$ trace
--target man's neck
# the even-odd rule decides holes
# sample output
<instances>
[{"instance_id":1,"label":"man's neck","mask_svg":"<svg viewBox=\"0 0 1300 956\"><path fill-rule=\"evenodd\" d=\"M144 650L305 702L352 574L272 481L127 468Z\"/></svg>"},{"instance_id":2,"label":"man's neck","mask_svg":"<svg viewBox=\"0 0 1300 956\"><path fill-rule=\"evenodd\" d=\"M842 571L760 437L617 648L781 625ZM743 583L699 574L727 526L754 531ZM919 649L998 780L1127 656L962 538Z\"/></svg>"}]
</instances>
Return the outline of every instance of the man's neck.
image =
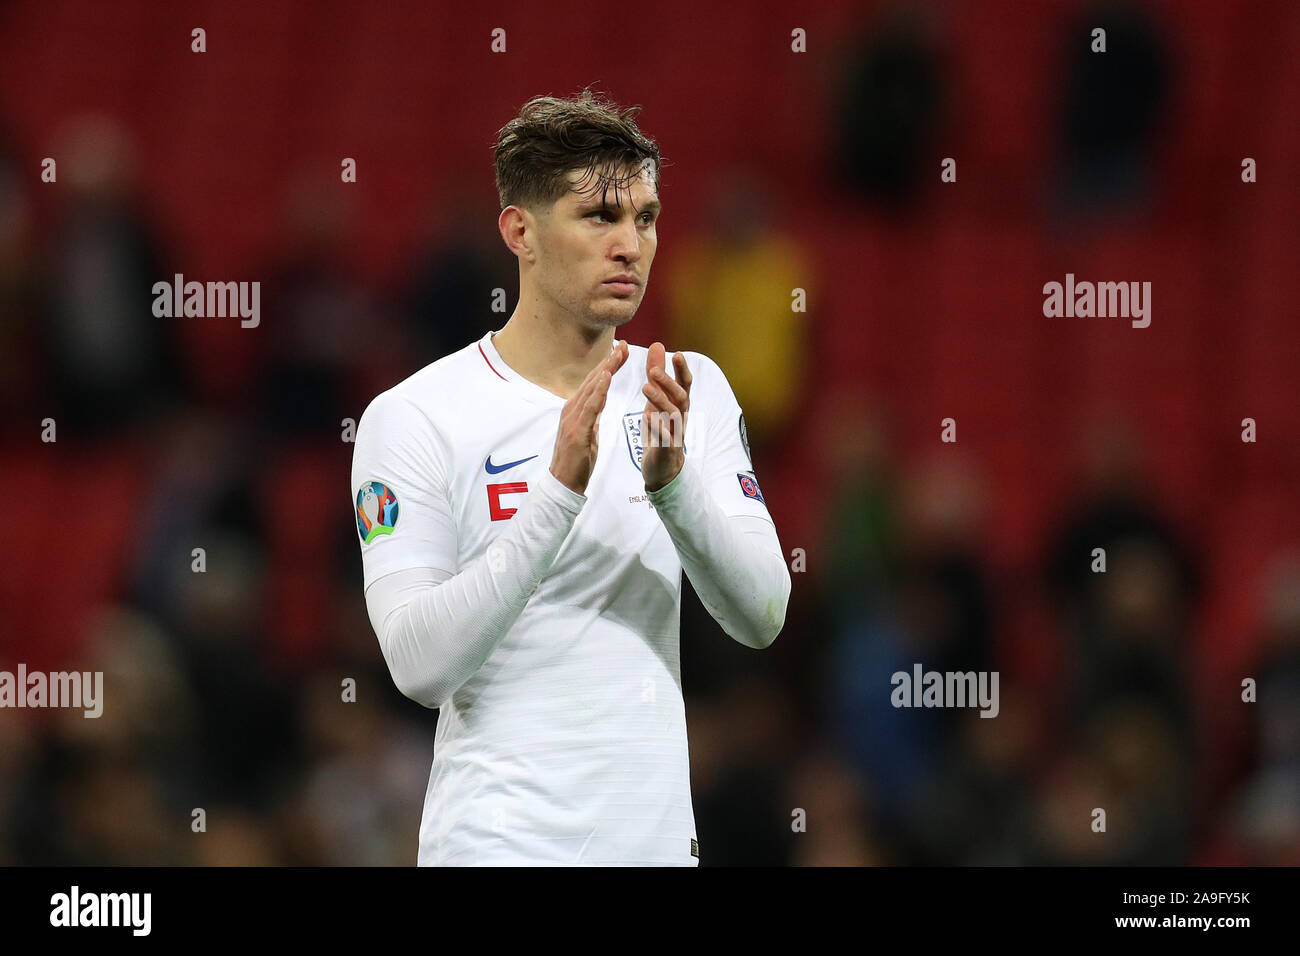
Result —
<instances>
[{"instance_id":1,"label":"man's neck","mask_svg":"<svg viewBox=\"0 0 1300 956\"><path fill-rule=\"evenodd\" d=\"M503 329L492 336L492 342L503 361L522 377L567 400L575 394L590 371L608 356L614 341L614 328L604 328L593 333L569 321L549 321L532 312L517 308Z\"/></svg>"}]
</instances>

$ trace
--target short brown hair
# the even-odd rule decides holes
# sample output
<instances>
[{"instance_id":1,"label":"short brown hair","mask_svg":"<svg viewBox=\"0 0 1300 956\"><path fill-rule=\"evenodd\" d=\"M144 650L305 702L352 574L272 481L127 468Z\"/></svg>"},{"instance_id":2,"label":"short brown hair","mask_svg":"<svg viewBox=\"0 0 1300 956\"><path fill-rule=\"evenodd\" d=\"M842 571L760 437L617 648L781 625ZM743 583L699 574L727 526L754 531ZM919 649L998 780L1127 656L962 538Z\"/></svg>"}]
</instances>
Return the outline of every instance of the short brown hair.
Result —
<instances>
[{"instance_id":1,"label":"short brown hair","mask_svg":"<svg viewBox=\"0 0 1300 956\"><path fill-rule=\"evenodd\" d=\"M496 184L502 210L511 204L534 209L553 205L571 189L567 174L579 170L596 170L593 191L627 183L638 174L623 174L630 165L639 168L648 160L653 162L655 191L659 190L661 157L658 144L641 133L633 118L642 110L638 105L624 109L602 99L589 88L570 100L540 95L526 102L518 115L500 130L495 151Z\"/></svg>"}]
</instances>

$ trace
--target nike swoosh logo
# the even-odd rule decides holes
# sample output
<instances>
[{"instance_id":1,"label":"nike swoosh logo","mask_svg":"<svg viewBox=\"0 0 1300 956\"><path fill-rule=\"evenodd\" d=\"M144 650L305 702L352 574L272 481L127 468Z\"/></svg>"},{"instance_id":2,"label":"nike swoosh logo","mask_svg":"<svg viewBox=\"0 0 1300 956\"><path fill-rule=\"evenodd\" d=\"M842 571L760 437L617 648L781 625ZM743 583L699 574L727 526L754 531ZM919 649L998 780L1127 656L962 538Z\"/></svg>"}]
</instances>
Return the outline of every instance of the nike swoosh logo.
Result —
<instances>
[{"instance_id":1,"label":"nike swoosh logo","mask_svg":"<svg viewBox=\"0 0 1300 956\"><path fill-rule=\"evenodd\" d=\"M488 474L497 474L538 457L538 454L524 459L509 463L500 465L493 465L489 456L485 463L485 468Z\"/></svg>"}]
</instances>

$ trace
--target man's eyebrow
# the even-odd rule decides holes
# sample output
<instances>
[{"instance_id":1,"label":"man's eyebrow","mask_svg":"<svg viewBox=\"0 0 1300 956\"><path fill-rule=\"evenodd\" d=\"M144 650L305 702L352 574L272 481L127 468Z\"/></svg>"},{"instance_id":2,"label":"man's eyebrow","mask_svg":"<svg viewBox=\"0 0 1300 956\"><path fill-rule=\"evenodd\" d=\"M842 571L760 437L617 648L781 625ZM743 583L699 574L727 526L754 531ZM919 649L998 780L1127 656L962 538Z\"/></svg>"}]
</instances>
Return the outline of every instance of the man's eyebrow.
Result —
<instances>
[{"instance_id":1,"label":"man's eyebrow","mask_svg":"<svg viewBox=\"0 0 1300 956\"><path fill-rule=\"evenodd\" d=\"M614 210L622 208L607 200L593 199L579 203L578 208L585 211L598 209L605 210ZM657 199L651 199L638 208L638 213L651 212L659 213L662 209L662 203Z\"/></svg>"}]
</instances>

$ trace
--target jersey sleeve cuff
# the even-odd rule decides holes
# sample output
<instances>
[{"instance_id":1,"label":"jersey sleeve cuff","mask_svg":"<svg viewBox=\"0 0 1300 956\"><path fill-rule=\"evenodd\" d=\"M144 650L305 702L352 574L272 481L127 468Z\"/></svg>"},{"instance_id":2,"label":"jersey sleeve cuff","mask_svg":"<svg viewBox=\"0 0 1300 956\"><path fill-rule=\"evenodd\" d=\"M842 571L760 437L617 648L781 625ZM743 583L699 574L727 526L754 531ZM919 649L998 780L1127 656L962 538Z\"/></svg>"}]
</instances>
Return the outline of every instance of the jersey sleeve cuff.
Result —
<instances>
[{"instance_id":1,"label":"jersey sleeve cuff","mask_svg":"<svg viewBox=\"0 0 1300 956\"><path fill-rule=\"evenodd\" d=\"M657 510L662 507L669 507L684 496L689 496L695 488L698 477L693 466L692 459L688 457L684 462L683 466L675 477L661 488L647 493L648 499Z\"/></svg>"},{"instance_id":2,"label":"jersey sleeve cuff","mask_svg":"<svg viewBox=\"0 0 1300 956\"><path fill-rule=\"evenodd\" d=\"M573 491L566 486L553 474L548 466L543 472L539 484L539 489L552 501L574 516L578 515L587 500L586 496Z\"/></svg>"}]
</instances>

